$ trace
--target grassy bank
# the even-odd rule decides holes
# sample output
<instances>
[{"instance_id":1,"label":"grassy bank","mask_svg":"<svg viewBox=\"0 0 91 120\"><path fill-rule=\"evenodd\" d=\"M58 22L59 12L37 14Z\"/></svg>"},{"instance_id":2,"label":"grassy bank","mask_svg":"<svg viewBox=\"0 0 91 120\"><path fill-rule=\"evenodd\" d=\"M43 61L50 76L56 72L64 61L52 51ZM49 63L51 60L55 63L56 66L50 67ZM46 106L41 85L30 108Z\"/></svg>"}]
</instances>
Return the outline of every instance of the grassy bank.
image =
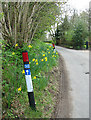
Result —
<instances>
[{"instance_id":1,"label":"grassy bank","mask_svg":"<svg viewBox=\"0 0 91 120\"><path fill-rule=\"evenodd\" d=\"M36 45L35 43L32 45L27 46L25 43L23 47L24 48L20 48L18 44L9 48L9 46L5 47L6 46L1 46L3 47L2 54L2 84L3 88L2 93L2 98L3 118L17 118L21 117L26 118L40 118L42 117L47 118L51 116L51 112L53 111L53 94L51 94L50 90L52 90L56 92L55 83L54 86L52 80L50 83L50 76L49 71L51 71L55 65L56 67L57 65L58 57L58 53L53 51L53 49L51 46L47 45L44 43L36 42ZM36 111L32 110L29 106L28 99L26 84L24 72L24 69L22 57L22 51L23 51L27 49L29 57L31 74L33 83L34 91L36 106Z\"/></svg>"}]
</instances>

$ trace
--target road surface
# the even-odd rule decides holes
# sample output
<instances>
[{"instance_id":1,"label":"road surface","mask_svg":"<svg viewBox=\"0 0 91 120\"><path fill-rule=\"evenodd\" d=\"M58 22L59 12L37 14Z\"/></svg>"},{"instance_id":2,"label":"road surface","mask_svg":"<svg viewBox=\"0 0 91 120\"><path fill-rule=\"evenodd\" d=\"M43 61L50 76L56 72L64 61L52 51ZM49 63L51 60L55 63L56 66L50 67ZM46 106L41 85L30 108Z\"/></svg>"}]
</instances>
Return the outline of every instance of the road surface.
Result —
<instances>
[{"instance_id":1,"label":"road surface","mask_svg":"<svg viewBox=\"0 0 91 120\"><path fill-rule=\"evenodd\" d=\"M89 118L89 51L87 50L77 50L67 49L62 47L56 46L56 49L62 56L66 65L67 75L68 73L69 84L70 86L69 93L71 97L72 98L70 102L71 102L72 106L72 110L70 114L70 118Z\"/></svg>"}]
</instances>

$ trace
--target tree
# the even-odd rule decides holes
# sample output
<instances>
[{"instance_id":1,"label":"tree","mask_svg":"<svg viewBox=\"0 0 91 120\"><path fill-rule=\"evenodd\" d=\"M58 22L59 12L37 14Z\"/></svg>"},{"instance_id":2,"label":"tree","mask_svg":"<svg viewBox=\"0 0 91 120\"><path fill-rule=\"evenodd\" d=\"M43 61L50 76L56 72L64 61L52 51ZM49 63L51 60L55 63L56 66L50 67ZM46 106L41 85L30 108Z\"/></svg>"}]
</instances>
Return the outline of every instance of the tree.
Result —
<instances>
[{"instance_id":1,"label":"tree","mask_svg":"<svg viewBox=\"0 0 91 120\"><path fill-rule=\"evenodd\" d=\"M89 33L88 32L89 22L88 24L88 19L89 15L88 17L88 11L83 11L83 13L82 11L78 17L76 16L75 20L74 18L73 28L74 32L73 37L73 47L77 49L82 49L84 44L86 41L87 40L88 40Z\"/></svg>"},{"instance_id":2,"label":"tree","mask_svg":"<svg viewBox=\"0 0 91 120\"><path fill-rule=\"evenodd\" d=\"M6 44L13 45L17 43L19 43L22 47L24 42L30 44L35 38L40 36L47 30L51 28L51 25L55 24L56 20L56 15L57 17L60 13L59 9L59 5L63 3L64 2L59 3L53 2L20 2L11 2L7 3L3 2L2 5L2 10L4 14L3 20L1 21L2 27L2 33L3 37L6 42Z\"/></svg>"},{"instance_id":3,"label":"tree","mask_svg":"<svg viewBox=\"0 0 91 120\"><path fill-rule=\"evenodd\" d=\"M78 12L77 14L76 10L74 10L73 15L70 17L66 15L62 23L59 25L58 26L56 31L55 34L56 41L58 45L62 45L62 44L66 46L70 46L69 47L73 45L75 49L76 48L82 48L84 43L85 43L86 40L88 40L89 33L88 30L89 22L88 24L89 17L88 19L89 15L88 17L89 14L88 11L85 11L81 12L78 16Z\"/></svg>"},{"instance_id":4,"label":"tree","mask_svg":"<svg viewBox=\"0 0 91 120\"><path fill-rule=\"evenodd\" d=\"M63 24L58 25L57 28L56 32L55 33L55 37L57 45L60 44L58 45L63 44L66 42L65 35L67 31L69 28L69 23L68 18L65 14L65 17L62 23Z\"/></svg>"},{"instance_id":5,"label":"tree","mask_svg":"<svg viewBox=\"0 0 91 120\"><path fill-rule=\"evenodd\" d=\"M83 27L81 23L80 23L75 27L74 31L73 40L73 46L75 49L79 49L80 48L81 50L84 44L84 39L85 39L83 35L84 31Z\"/></svg>"}]
</instances>

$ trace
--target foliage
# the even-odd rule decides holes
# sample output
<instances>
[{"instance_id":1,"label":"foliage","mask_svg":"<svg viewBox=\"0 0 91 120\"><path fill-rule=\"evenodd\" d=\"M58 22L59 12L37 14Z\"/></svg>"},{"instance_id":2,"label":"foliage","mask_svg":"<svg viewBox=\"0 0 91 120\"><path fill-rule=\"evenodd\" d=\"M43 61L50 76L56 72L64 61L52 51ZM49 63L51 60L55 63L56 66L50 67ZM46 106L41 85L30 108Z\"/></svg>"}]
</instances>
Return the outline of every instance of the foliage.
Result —
<instances>
[{"instance_id":1,"label":"foliage","mask_svg":"<svg viewBox=\"0 0 91 120\"><path fill-rule=\"evenodd\" d=\"M62 23L63 24L58 25L57 28L56 33L55 31L56 44L60 44L60 45L65 43L66 38L65 40L65 34L69 28L69 24L68 17L66 15ZM59 43L59 41L60 41L60 42Z\"/></svg>"},{"instance_id":2,"label":"foliage","mask_svg":"<svg viewBox=\"0 0 91 120\"><path fill-rule=\"evenodd\" d=\"M67 45L71 45L72 47L73 43L72 45L72 40L74 32L73 30L67 30L69 31L65 32L65 37Z\"/></svg>"},{"instance_id":3,"label":"foliage","mask_svg":"<svg viewBox=\"0 0 91 120\"><path fill-rule=\"evenodd\" d=\"M3 13L0 13L0 21L2 19L3 15Z\"/></svg>"},{"instance_id":4,"label":"foliage","mask_svg":"<svg viewBox=\"0 0 91 120\"><path fill-rule=\"evenodd\" d=\"M77 14L75 10L73 14L71 17L67 16L66 15L63 21L60 25L58 25L56 30L55 33L55 37L57 45L60 45L68 47L69 45L69 47L73 47L77 49L81 49L85 47L84 46L86 40L88 41L89 32L88 31L88 24L89 26L88 19L88 11L84 11L80 13L80 15Z\"/></svg>"},{"instance_id":5,"label":"foliage","mask_svg":"<svg viewBox=\"0 0 91 120\"><path fill-rule=\"evenodd\" d=\"M3 93L2 99L3 103L3 111L7 111L5 113L7 117L13 117L17 116L17 114L13 114L13 112L11 116L11 112L8 112L9 109L14 109L16 108L12 108L13 101L16 99L20 99L19 103L23 102L23 103L27 100L25 99L21 101L21 96L22 98L22 99L27 97L26 81L25 82L24 71L22 56L22 51L27 50L28 52L30 64L30 66L32 78L34 88L36 99L37 102L40 103L40 101L38 97L38 94L40 93L40 98L42 95L42 90L43 90L47 87L49 79L49 75L47 76L44 75L46 74L44 73L49 72L50 69L57 64L58 53L53 51L53 49L51 46L47 45L46 44L41 42L41 43L37 40L35 44L27 46L27 44L25 44L24 43L23 48L20 48L19 44L15 44L17 45L11 47L11 49L7 49L3 44L2 48L3 47L2 57L3 61L2 66L2 77L3 81L2 82L3 90L2 94ZM42 107L43 106L37 106L39 107L38 109ZM39 91L39 93L38 92L36 91ZM25 92L26 94L24 94ZM28 100L27 101L28 103ZM10 114L7 114L8 113Z\"/></svg>"},{"instance_id":6,"label":"foliage","mask_svg":"<svg viewBox=\"0 0 91 120\"><path fill-rule=\"evenodd\" d=\"M28 43L29 45L32 41L33 40L37 38L40 38L42 34L46 31L51 29L51 25L55 24L56 20L56 15L57 17L60 13L60 9L59 11L60 4L64 3L62 2L59 3L55 2L22 2L7 2L9 3L3 2L2 5L2 10L4 14L3 19L1 22L2 24L2 34L4 39L6 43L7 44L11 45L15 45L17 42L22 48L23 44L24 43Z\"/></svg>"},{"instance_id":7,"label":"foliage","mask_svg":"<svg viewBox=\"0 0 91 120\"><path fill-rule=\"evenodd\" d=\"M77 49L79 49L79 46L81 50L82 48L84 43L83 30L82 25L80 24L78 24L78 27L77 25L74 31L73 40L73 47Z\"/></svg>"}]
</instances>

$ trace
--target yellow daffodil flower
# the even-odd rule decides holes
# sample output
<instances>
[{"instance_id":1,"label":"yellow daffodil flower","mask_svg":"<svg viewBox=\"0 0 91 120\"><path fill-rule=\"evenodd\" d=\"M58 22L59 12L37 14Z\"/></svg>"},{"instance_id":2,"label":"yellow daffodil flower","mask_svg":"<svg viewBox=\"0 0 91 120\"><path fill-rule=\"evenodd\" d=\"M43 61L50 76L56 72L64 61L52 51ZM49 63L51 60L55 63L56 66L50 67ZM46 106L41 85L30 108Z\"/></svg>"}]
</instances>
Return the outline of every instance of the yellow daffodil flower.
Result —
<instances>
[{"instance_id":1,"label":"yellow daffodil flower","mask_svg":"<svg viewBox=\"0 0 91 120\"><path fill-rule=\"evenodd\" d=\"M35 61L36 62L38 62L37 58Z\"/></svg>"},{"instance_id":2,"label":"yellow daffodil flower","mask_svg":"<svg viewBox=\"0 0 91 120\"><path fill-rule=\"evenodd\" d=\"M12 55L15 55L15 52L12 52Z\"/></svg>"},{"instance_id":3,"label":"yellow daffodil flower","mask_svg":"<svg viewBox=\"0 0 91 120\"><path fill-rule=\"evenodd\" d=\"M45 56L45 54L42 55Z\"/></svg>"},{"instance_id":4,"label":"yellow daffodil flower","mask_svg":"<svg viewBox=\"0 0 91 120\"><path fill-rule=\"evenodd\" d=\"M45 61L43 59L40 61Z\"/></svg>"},{"instance_id":5,"label":"yellow daffodil flower","mask_svg":"<svg viewBox=\"0 0 91 120\"><path fill-rule=\"evenodd\" d=\"M31 60L34 61L35 61L35 57L34 59Z\"/></svg>"},{"instance_id":6,"label":"yellow daffodil flower","mask_svg":"<svg viewBox=\"0 0 91 120\"><path fill-rule=\"evenodd\" d=\"M52 47L50 46L49 46L50 48Z\"/></svg>"},{"instance_id":7,"label":"yellow daffodil flower","mask_svg":"<svg viewBox=\"0 0 91 120\"><path fill-rule=\"evenodd\" d=\"M31 64L31 62L28 63Z\"/></svg>"},{"instance_id":8,"label":"yellow daffodil flower","mask_svg":"<svg viewBox=\"0 0 91 120\"><path fill-rule=\"evenodd\" d=\"M25 71L23 69L22 74L25 74Z\"/></svg>"},{"instance_id":9,"label":"yellow daffodil flower","mask_svg":"<svg viewBox=\"0 0 91 120\"><path fill-rule=\"evenodd\" d=\"M51 53L49 52L48 52L49 54Z\"/></svg>"},{"instance_id":10,"label":"yellow daffodil flower","mask_svg":"<svg viewBox=\"0 0 91 120\"><path fill-rule=\"evenodd\" d=\"M47 61L47 57L45 57L45 61Z\"/></svg>"},{"instance_id":11,"label":"yellow daffodil flower","mask_svg":"<svg viewBox=\"0 0 91 120\"><path fill-rule=\"evenodd\" d=\"M34 76L33 79L36 79L36 76Z\"/></svg>"},{"instance_id":12,"label":"yellow daffodil flower","mask_svg":"<svg viewBox=\"0 0 91 120\"><path fill-rule=\"evenodd\" d=\"M47 50L49 50L48 48Z\"/></svg>"},{"instance_id":13,"label":"yellow daffodil flower","mask_svg":"<svg viewBox=\"0 0 91 120\"><path fill-rule=\"evenodd\" d=\"M17 89L19 90L17 91L21 91L21 87Z\"/></svg>"},{"instance_id":14,"label":"yellow daffodil flower","mask_svg":"<svg viewBox=\"0 0 91 120\"><path fill-rule=\"evenodd\" d=\"M17 47L19 45L17 44L14 46Z\"/></svg>"},{"instance_id":15,"label":"yellow daffodil flower","mask_svg":"<svg viewBox=\"0 0 91 120\"><path fill-rule=\"evenodd\" d=\"M38 62L35 64L38 65Z\"/></svg>"},{"instance_id":16,"label":"yellow daffodil flower","mask_svg":"<svg viewBox=\"0 0 91 120\"><path fill-rule=\"evenodd\" d=\"M30 45L27 47L32 48L32 46Z\"/></svg>"},{"instance_id":17,"label":"yellow daffodil flower","mask_svg":"<svg viewBox=\"0 0 91 120\"><path fill-rule=\"evenodd\" d=\"M54 55L51 56L54 57Z\"/></svg>"},{"instance_id":18,"label":"yellow daffodil flower","mask_svg":"<svg viewBox=\"0 0 91 120\"><path fill-rule=\"evenodd\" d=\"M44 58L47 59L47 57Z\"/></svg>"}]
</instances>

